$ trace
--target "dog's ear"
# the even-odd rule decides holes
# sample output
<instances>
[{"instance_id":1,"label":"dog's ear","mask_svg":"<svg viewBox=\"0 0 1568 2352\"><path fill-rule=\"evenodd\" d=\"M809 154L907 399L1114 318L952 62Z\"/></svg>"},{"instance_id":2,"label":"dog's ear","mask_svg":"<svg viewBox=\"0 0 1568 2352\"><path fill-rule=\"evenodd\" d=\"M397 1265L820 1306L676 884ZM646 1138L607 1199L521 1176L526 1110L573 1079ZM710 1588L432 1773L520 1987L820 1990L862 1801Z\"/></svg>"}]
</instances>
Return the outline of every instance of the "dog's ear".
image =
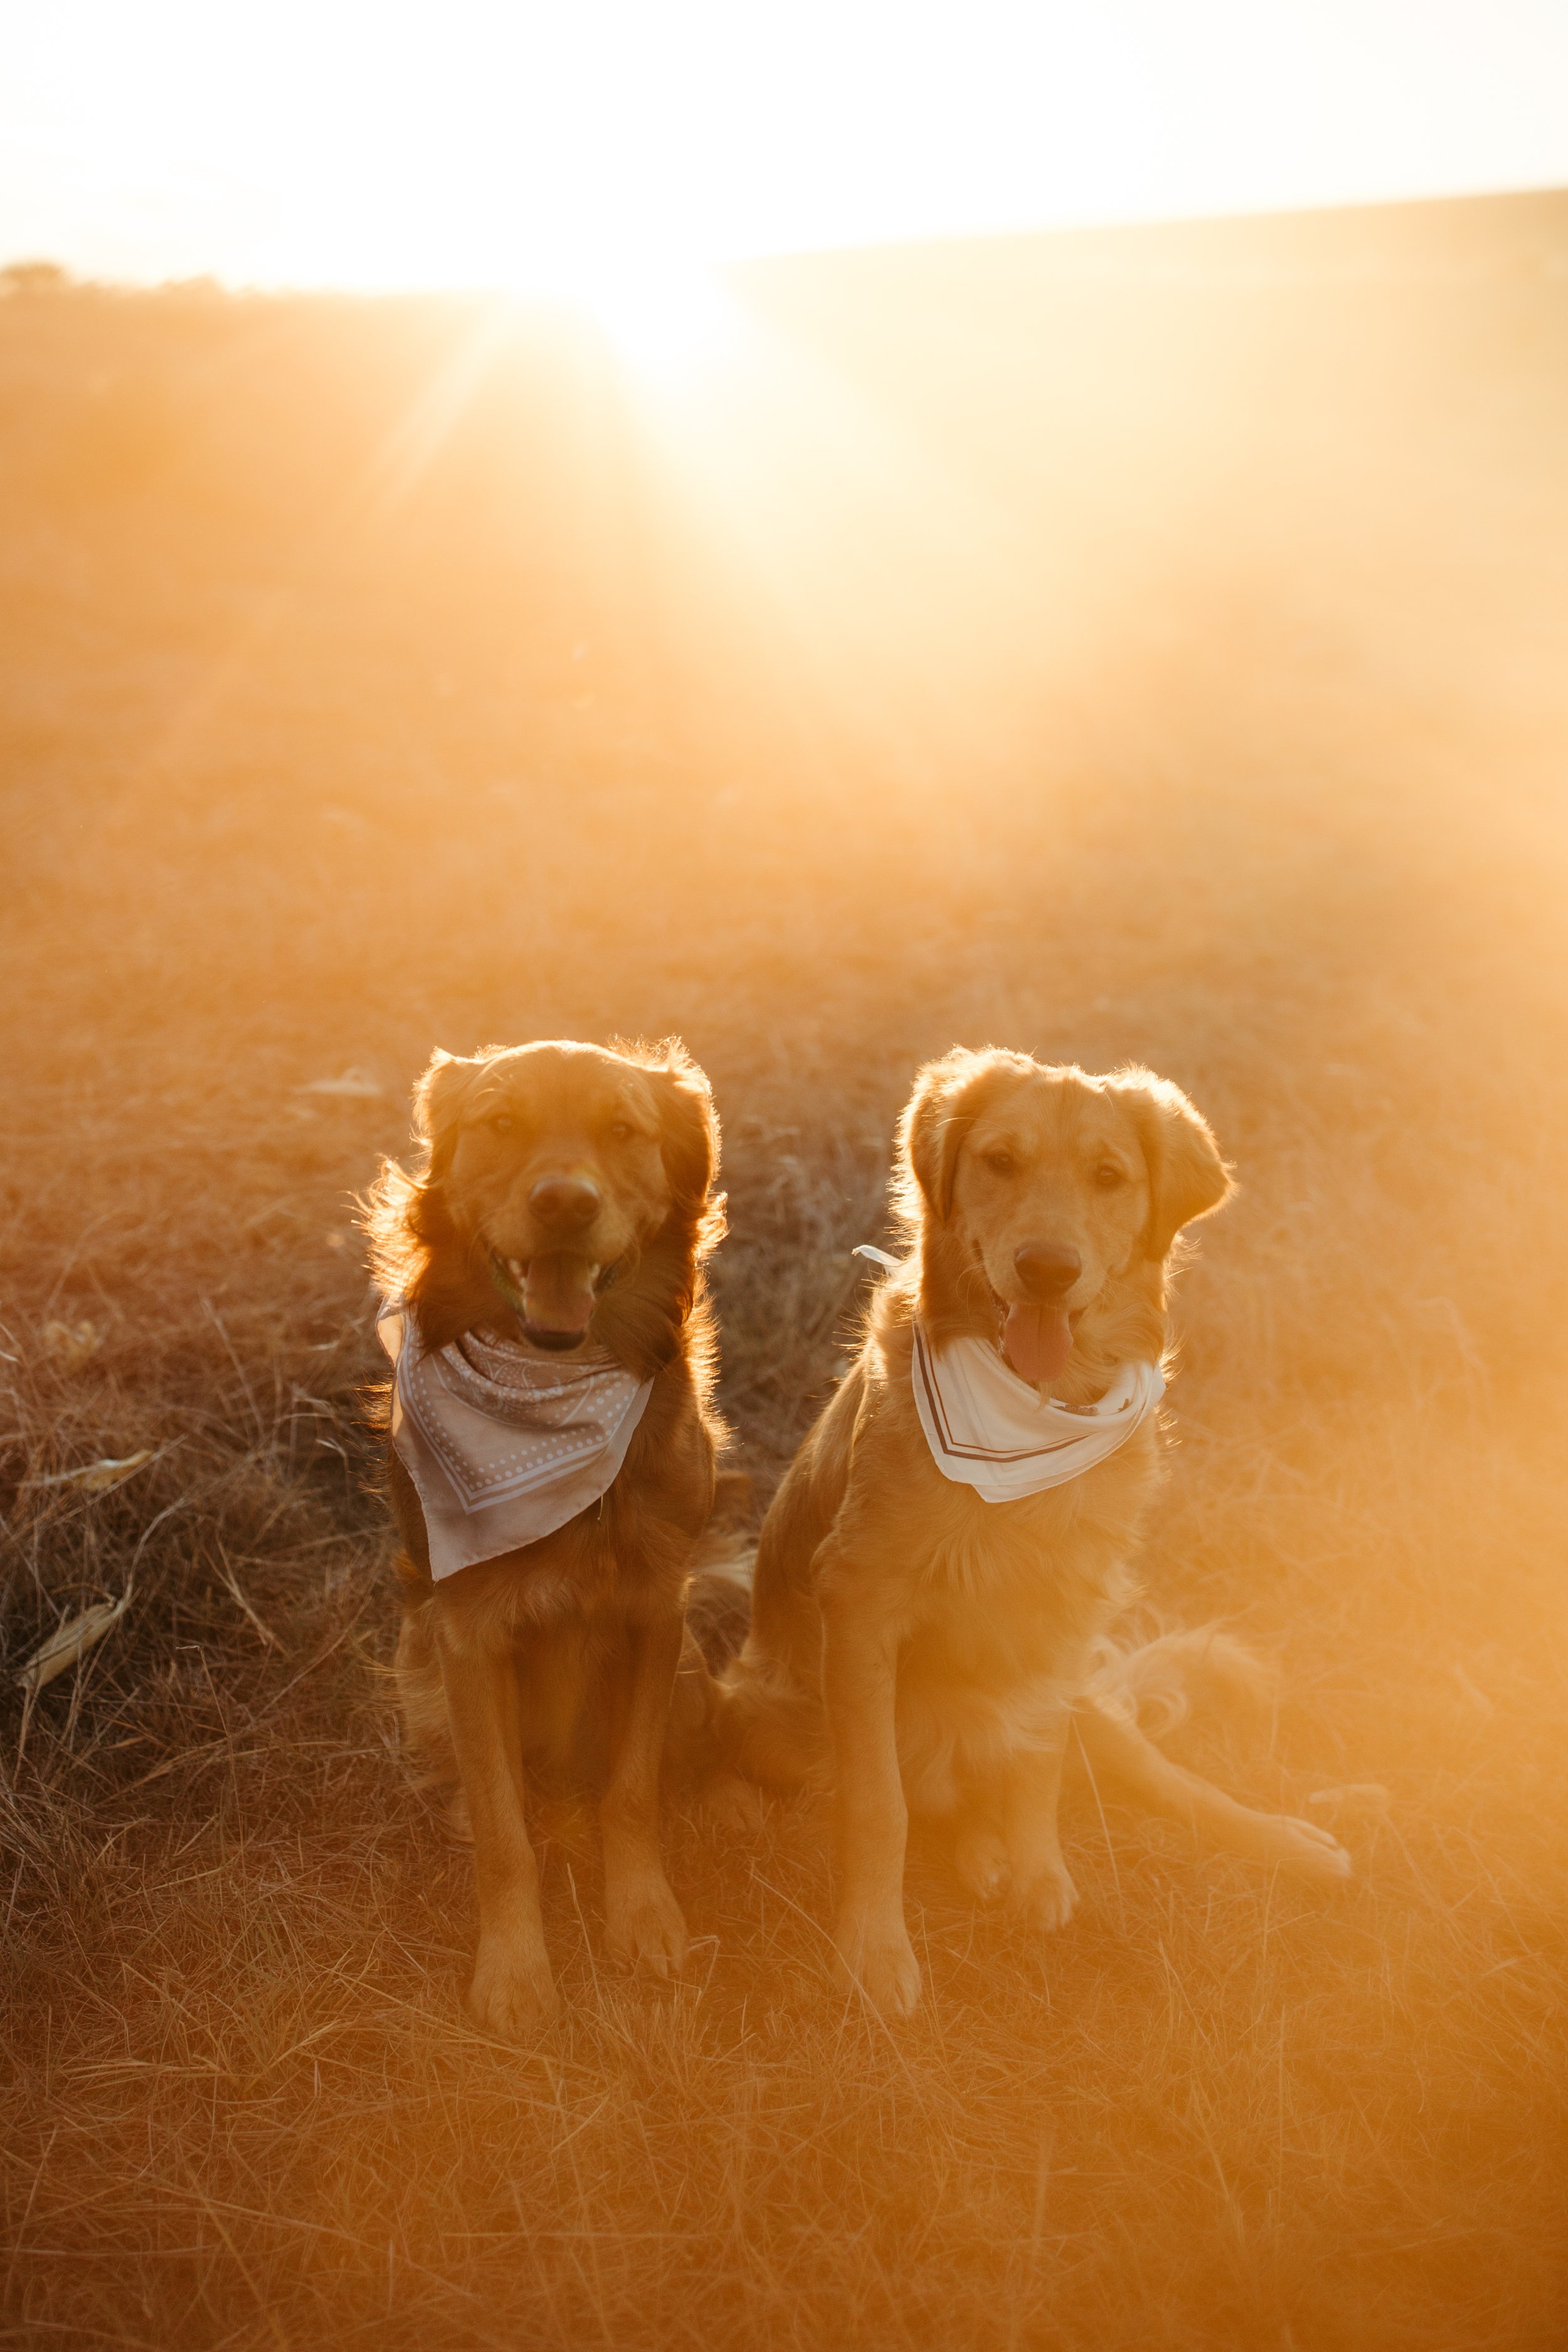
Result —
<instances>
[{"instance_id":1,"label":"dog's ear","mask_svg":"<svg viewBox=\"0 0 1568 2352\"><path fill-rule=\"evenodd\" d=\"M1143 1237L1144 1255L1156 1262L1165 1259L1178 1233L1188 1223L1221 1206L1236 1187L1207 1124L1180 1088L1143 1069L1123 1071L1109 1081L1109 1090L1133 1121L1145 1159L1150 1189L1150 1213Z\"/></svg>"},{"instance_id":2,"label":"dog's ear","mask_svg":"<svg viewBox=\"0 0 1568 2352\"><path fill-rule=\"evenodd\" d=\"M919 1072L914 1092L900 1121L900 1150L927 1213L940 1223L951 1217L959 1157L965 1137L993 1096L1005 1084L1032 1066L1024 1056L994 1051L979 1052L956 1047Z\"/></svg>"},{"instance_id":3,"label":"dog's ear","mask_svg":"<svg viewBox=\"0 0 1568 2352\"><path fill-rule=\"evenodd\" d=\"M676 1038L665 1042L662 1060L644 1066L658 1103L661 1154L671 1194L673 1213L685 1224L705 1224L704 1246L711 1246L723 1234L721 1213L713 1231L714 1213L722 1204L710 1204L710 1196L720 1161L720 1129L708 1077Z\"/></svg>"},{"instance_id":4,"label":"dog's ear","mask_svg":"<svg viewBox=\"0 0 1568 2352\"><path fill-rule=\"evenodd\" d=\"M415 1130L429 1144L431 1174L441 1175L451 1157L462 1108L477 1075L487 1066L489 1056L457 1057L437 1047L414 1089Z\"/></svg>"}]
</instances>

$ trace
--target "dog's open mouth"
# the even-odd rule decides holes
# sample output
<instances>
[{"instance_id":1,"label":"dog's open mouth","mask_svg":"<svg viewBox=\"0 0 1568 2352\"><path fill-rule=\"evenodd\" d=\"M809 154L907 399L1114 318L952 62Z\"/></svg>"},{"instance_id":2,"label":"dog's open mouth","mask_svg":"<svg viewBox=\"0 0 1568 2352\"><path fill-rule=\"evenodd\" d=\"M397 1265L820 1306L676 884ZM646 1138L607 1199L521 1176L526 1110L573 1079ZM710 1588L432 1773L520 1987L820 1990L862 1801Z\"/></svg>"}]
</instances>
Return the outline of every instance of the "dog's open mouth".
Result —
<instances>
[{"instance_id":1,"label":"dog's open mouth","mask_svg":"<svg viewBox=\"0 0 1568 2352\"><path fill-rule=\"evenodd\" d=\"M998 1300L1001 1320L1000 1345L1006 1361L1020 1377L1037 1386L1057 1380L1066 1368L1074 1344L1073 1317L1061 1306L1028 1302L1012 1305Z\"/></svg>"},{"instance_id":2,"label":"dog's open mouth","mask_svg":"<svg viewBox=\"0 0 1568 2352\"><path fill-rule=\"evenodd\" d=\"M525 1264L514 1258L503 1259L492 1252L491 1268L496 1286L517 1314L528 1343L550 1351L565 1352L583 1344L595 1301L595 1284L601 1269L596 1260L563 1253L535 1255Z\"/></svg>"}]
</instances>

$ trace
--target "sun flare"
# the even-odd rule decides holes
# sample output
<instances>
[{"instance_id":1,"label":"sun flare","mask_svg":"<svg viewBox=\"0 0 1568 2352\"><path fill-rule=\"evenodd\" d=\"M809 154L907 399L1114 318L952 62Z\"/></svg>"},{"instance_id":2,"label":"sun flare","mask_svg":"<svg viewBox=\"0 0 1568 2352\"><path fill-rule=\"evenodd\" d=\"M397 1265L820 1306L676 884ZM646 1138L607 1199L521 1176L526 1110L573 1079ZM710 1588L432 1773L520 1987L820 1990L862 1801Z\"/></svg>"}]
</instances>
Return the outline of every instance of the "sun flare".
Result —
<instances>
[{"instance_id":1,"label":"sun flare","mask_svg":"<svg viewBox=\"0 0 1568 2352\"><path fill-rule=\"evenodd\" d=\"M572 299L593 318L619 355L637 373L658 382L679 383L719 362L734 346L739 324L737 308L716 272L694 261L626 262L586 269L572 290Z\"/></svg>"}]
</instances>

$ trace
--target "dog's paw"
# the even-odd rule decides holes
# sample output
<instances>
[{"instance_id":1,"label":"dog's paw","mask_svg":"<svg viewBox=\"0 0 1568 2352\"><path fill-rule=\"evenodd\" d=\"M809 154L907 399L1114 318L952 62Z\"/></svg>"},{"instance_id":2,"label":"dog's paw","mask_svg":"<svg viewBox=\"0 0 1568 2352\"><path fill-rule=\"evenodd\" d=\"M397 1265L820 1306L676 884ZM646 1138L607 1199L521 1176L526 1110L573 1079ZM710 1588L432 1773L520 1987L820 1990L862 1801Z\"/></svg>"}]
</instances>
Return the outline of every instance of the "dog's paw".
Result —
<instances>
[{"instance_id":1,"label":"dog's paw","mask_svg":"<svg viewBox=\"0 0 1568 2352\"><path fill-rule=\"evenodd\" d=\"M1011 1862L1004 1840L988 1825L967 1822L960 1829L953 1857L958 1878L966 1889L984 1904L996 1901L1006 1892L1011 1877Z\"/></svg>"},{"instance_id":2,"label":"dog's paw","mask_svg":"<svg viewBox=\"0 0 1568 2352\"><path fill-rule=\"evenodd\" d=\"M1272 1816L1269 1859L1292 1874L1321 1884L1342 1884L1354 1874L1352 1856L1332 1834L1314 1822L1292 1816Z\"/></svg>"},{"instance_id":3,"label":"dog's paw","mask_svg":"<svg viewBox=\"0 0 1568 2352\"><path fill-rule=\"evenodd\" d=\"M605 1947L612 1958L624 1965L666 1979L680 1973L688 1953L689 1937L683 1916L667 1884L644 1885L623 1895L606 1891Z\"/></svg>"},{"instance_id":4,"label":"dog's paw","mask_svg":"<svg viewBox=\"0 0 1568 2352\"><path fill-rule=\"evenodd\" d=\"M884 1924L862 1918L841 1920L836 1935L835 1980L845 1990L861 1994L876 2011L886 2016L905 2016L916 2010L921 1996L921 1972L901 1919Z\"/></svg>"},{"instance_id":5,"label":"dog's paw","mask_svg":"<svg viewBox=\"0 0 1568 2352\"><path fill-rule=\"evenodd\" d=\"M515 1945L497 1941L480 1944L467 2000L468 2013L479 2029L502 2041L523 2043L532 2040L559 2015L560 2005L548 1961L542 1948L537 1953L521 1952Z\"/></svg>"},{"instance_id":6,"label":"dog's paw","mask_svg":"<svg viewBox=\"0 0 1568 2352\"><path fill-rule=\"evenodd\" d=\"M1019 1899L1025 1914L1033 1926L1045 1932L1053 1932L1065 1927L1073 1916L1079 1900L1079 1892L1065 1864L1058 1864L1037 1877L1026 1889L1020 1890Z\"/></svg>"},{"instance_id":7,"label":"dog's paw","mask_svg":"<svg viewBox=\"0 0 1568 2352\"><path fill-rule=\"evenodd\" d=\"M766 1819L765 1801L760 1790L733 1773L718 1773L702 1787L700 1797L701 1805L720 1826L739 1834L753 1833L763 1826Z\"/></svg>"}]
</instances>

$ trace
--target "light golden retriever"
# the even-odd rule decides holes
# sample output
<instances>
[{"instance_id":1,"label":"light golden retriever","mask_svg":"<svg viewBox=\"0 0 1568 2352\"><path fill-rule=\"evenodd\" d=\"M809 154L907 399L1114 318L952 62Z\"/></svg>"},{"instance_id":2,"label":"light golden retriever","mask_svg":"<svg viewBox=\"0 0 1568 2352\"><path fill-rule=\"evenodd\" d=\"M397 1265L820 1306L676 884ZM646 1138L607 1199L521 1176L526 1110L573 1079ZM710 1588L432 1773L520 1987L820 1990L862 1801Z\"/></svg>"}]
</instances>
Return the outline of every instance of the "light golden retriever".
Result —
<instances>
[{"instance_id":1,"label":"light golden retriever","mask_svg":"<svg viewBox=\"0 0 1568 2352\"><path fill-rule=\"evenodd\" d=\"M649 1051L545 1042L461 1059L437 1053L416 1092L428 1163L416 1178L388 1166L373 1195L369 1223L381 1286L414 1307L426 1352L481 1332L567 1363L591 1339L652 1390L619 1470L598 1501L542 1539L434 1580L420 1494L395 1450L389 1449L390 1485L403 1540L404 1620L395 1668L406 1735L437 1782L461 1782L455 1819L473 1840L480 1924L468 2006L477 2023L504 2039L526 2038L557 2009L524 1811L525 1770L556 1771L598 1782L604 1855L605 1944L613 1956L664 1974L682 1965L688 1932L662 1866L658 1832L659 1771L683 1649L683 1605L691 1555L713 1504L715 1426L709 1411L712 1346L700 1262L723 1229L713 1192L719 1133L707 1080L677 1043ZM708 1678L689 1642L681 1694L702 1716Z\"/></svg>"},{"instance_id":2,"label":"light golden retriever","mask_svg":"<svg viewBox=\"0 0 1568 2352\"><path fill-rule=\"evenodd\" d=\"M1043 1930L1063 1925L1078 1899L1058 1839L1058 1796L1069 1727L1077 1722L1093 1770L1115 1790L1178 1816L1215 1842L1326 1881L1347 1874L1349 1856L1315 1824L1248 1810L1165 1758L1130 1721L1095 1703L1088 1688L1100 1643L1131 1594L1130 1564L1158 1478L1157 1421L1150 1416L1118 1450L1066 1485L994 1503L939 1471L919 1420L910 1376L917 1322L938 1352L963 1335L998 1345L1017 1374L1068 1406L1085 1408L1103 1395L1120 1365L1165 1355L1168 1260L1182 1228L1222 1204L1232 1185L1208 1127L1177 1087L1139 1069L1098 1078L1003 1051L955 1052L922 1070L900 1128L898 1197L912 1246L905 1265L879 1288L858 1359L792 1465L761 1531L749 1640L724 1679L720 1734L733 1767L766 1787L830 1777L836 1794L839 1893L836 1938L840 1976L886 2012L907 2012L921 1997L921 1971L905 1927L902 1891L909 1808L952 1822L960 1876L982 1898L1009 1892Z\"/></svg>"}]
</instances>

